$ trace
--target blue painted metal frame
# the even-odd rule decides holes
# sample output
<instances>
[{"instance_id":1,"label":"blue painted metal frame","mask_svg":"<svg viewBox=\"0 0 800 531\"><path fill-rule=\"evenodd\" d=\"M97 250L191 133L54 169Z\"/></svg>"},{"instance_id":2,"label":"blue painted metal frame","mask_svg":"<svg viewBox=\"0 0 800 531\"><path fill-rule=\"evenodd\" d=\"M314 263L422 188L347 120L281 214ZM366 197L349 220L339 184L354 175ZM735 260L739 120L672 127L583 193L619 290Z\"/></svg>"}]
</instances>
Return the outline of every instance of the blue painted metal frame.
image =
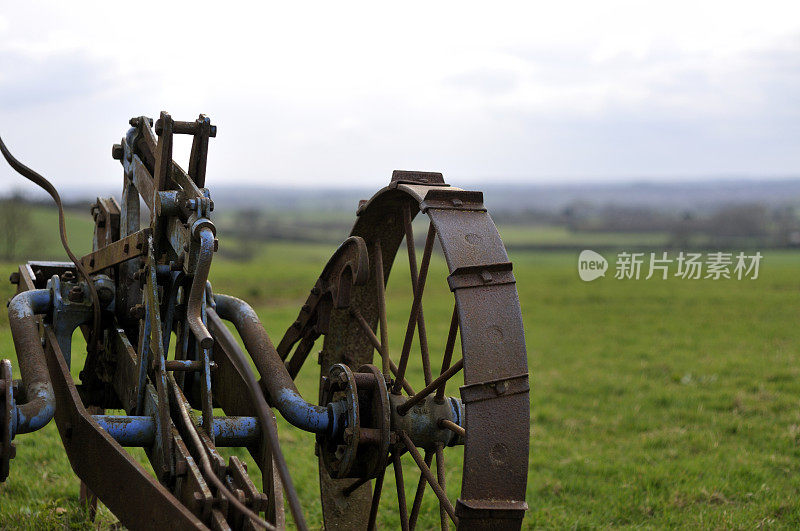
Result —
<instances>
[{"instance_id":1,"label":"blue painted metal frame","mask_svg":"<svg viewBox=\"0 0 800 531\"><path fill-rule=\"evenodd\" d=\"M149 447L154 444L156 435L156 424L152 416L102 415L93 415L93 419L112 437L121 445L125 447ZM215 445L221 447L242 447L257 444L261 435L260 426L256 417L239 416L230 416L228 417L215 417L213 421L213 432L216 438Z\"/></svg>"}]
</instances>

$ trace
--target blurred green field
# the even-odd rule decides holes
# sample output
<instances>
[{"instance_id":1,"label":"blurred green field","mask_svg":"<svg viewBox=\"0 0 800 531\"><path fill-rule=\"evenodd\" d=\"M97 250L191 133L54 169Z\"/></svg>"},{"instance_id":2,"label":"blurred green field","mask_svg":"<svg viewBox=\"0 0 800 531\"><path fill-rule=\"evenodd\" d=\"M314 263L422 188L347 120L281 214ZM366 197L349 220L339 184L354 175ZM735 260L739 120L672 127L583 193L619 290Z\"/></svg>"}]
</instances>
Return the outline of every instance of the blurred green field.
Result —
<instances>
[{"instance_id":1,"label":"blurred green field","mask_svg":"<svg viewBox=\"0 0 800 531\"><path fill-rule=\"evenodd\" d=\"M800 498L797 463L800 458L800 329L797 325L797 310L800 306L800 252L767 252L757 281L619 280L612 276L589 283L579 281L576 271L577 253L512 252L525 325L532 380L528 503L530 507L524 526L530 528L645 527L739 528L800 526ZM78 484L63 453L53 424L40 433L17 437L18 449L9 480L0 487L0 528L91 527L77 501ZM256 307L268 331L276 342L292 321L333 247L313 244L268 244L260 247L256 260L245 263L216 259L211 278L215 291L244 297ZM281 439L310 525L321 526L313 436L280 424ZM452 304L442 259L434 256L424 304L432 353L442 350ZM411 302L406 256L399 253L388 291L391 350L398 351ZM382 500L381 523L386 530L396 527L396 494L388 477ZM303 394L315 397L317 376L312 356L297 381ZM16 363L5 312L0 312L0 354ZM438 511L429 492L418 528L427 529L438 526ZM458 497L457 449L448 463L450 499ZM409 380L418 389L423 378L417 359L409 369ZM102 527L110 526L116 519L105 509L98 519ZM405 482L411 500L417 476L409 473ZM12 292L10 284L1 283L0 296L7 298ZM75 357L73 375L80 371L80 357ZM10 273L14 267L10 262L0 268Z\"/></svg>"}]
</instances>

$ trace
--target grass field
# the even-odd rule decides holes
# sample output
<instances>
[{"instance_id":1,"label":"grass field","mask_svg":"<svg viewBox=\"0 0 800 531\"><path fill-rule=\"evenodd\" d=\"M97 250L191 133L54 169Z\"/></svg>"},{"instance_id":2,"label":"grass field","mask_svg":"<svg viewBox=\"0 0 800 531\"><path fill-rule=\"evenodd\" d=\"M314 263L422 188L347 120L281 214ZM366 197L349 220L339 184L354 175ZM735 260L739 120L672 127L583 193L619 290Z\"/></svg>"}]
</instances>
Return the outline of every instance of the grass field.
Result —
<instances>
[{"instance_id":1,"label":"grass field","mask_svg":"<svg viewBox=\"0 0 800 531\"><path fill-rule=\"evenodd\" d=\"M800 526L800 386L798 309L800 305L800 253L767 253L758 279L753 281L614 280L612 275L591 283L580 282L576 273L576 253L524 253L512 253L525 324L532 381L531 408L532 426L526 528L644 527L793 528ZM78 484L63 453L53 424L41 432L17 437L18 452L8 481L0 487L0 528L91 527L77 503ZM256 261L241 264L217 259L211 273L214 290L246 298L253 304L276 342L292 321L332 248L321 245L265 245ZM312 436L280 424L281 438L310 524L321 526ZM444 263L435 256L425 297L425 312L433 353L443 347L452 300L446 286ZM391 349L398 352L410 303L406 258L401 252L388 290ZM396 498L391 481L386 480L382 506L382 528L394 529L396 521ZM316 366L310 361L297 380L302 392L312 399L316 395ZM16 363L5 311L0 313L0 354ZM437 526L438 512L429 493L419 528ZM422 387L419 362L410 367L412 385ZM451 499L457 498L459 482L452 474L447 488ZM417 477L408 473L406 494L412 499ZM107 510L100 513L99 524L107 526L115 521ZM0 297L11 296L11 285L1 283ZM458 474L457 458L450 459L448 471ZM80 371L80 357L75 358L73 375ZM0 269L11 273L13 264L4 264Z\"/></svg>"}]
</instances>

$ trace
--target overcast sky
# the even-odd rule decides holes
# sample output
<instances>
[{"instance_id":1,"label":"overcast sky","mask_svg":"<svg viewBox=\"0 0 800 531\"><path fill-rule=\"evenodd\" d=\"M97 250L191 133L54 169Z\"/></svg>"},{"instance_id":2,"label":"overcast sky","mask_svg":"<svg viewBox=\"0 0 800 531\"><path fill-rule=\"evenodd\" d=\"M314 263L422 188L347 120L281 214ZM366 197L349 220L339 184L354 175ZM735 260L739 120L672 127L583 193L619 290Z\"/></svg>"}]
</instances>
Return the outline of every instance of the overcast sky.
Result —
<instances>
[{"instance_id":1,"label":"overcast sky","mask_svg":"<svg viewBox=\"0 0 800 531\"><path fill-rule=\"evenodd\" d=\"M192 120L203 111L219 129L210 149L207 184L258 183L273 186L382 186L395 168L442 171L450 183L692 179L697 176L800 176L800 1L670 2L615 1L531 2L403 2L390 8L378 2L248 4L233 2L4 2L0 14L0 134L17 156L62 187L100 184L121 187L121 167L110 158L111 145L123 136L130 116L168 111L178 120ZM0 188L19 186L22 179L1 167ZM176 145L176 158L187 161L189 141Z\"/></svg>"}]
</instances>

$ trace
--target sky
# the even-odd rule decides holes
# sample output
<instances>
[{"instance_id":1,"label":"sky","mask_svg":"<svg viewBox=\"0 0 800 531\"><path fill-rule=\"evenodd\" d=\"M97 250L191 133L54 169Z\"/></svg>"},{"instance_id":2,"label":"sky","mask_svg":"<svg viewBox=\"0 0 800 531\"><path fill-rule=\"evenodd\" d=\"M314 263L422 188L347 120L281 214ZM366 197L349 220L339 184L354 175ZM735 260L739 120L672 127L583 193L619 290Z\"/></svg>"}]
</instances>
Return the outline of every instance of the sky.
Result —
<instances>
[{"instance_id":1,"label":"sky","mask_svg":"<svg viewBox=\"0 0 800 531\"><path fill-rule=\"evenodd\" d=\"M202 112L219 128L210 148L207 186L253 184L287 187L380 187L387 183L393 169L442 171L448 183L519 183L689 180L699 178L763 178L800 176L800 2L763 0L759 2L708 1L408 2L392 5L380 2L16 2L0 1L0 135L21 160L50 178L59 187L121 187L121 167L110 157L111 146L125 134L129 117L169 111L176 120L193 120ZM28 186L4 165L0 169L0 191ZM176 142L175 157L180 162L188 161L189 138Z\"/></svg>"}]
</instances>

